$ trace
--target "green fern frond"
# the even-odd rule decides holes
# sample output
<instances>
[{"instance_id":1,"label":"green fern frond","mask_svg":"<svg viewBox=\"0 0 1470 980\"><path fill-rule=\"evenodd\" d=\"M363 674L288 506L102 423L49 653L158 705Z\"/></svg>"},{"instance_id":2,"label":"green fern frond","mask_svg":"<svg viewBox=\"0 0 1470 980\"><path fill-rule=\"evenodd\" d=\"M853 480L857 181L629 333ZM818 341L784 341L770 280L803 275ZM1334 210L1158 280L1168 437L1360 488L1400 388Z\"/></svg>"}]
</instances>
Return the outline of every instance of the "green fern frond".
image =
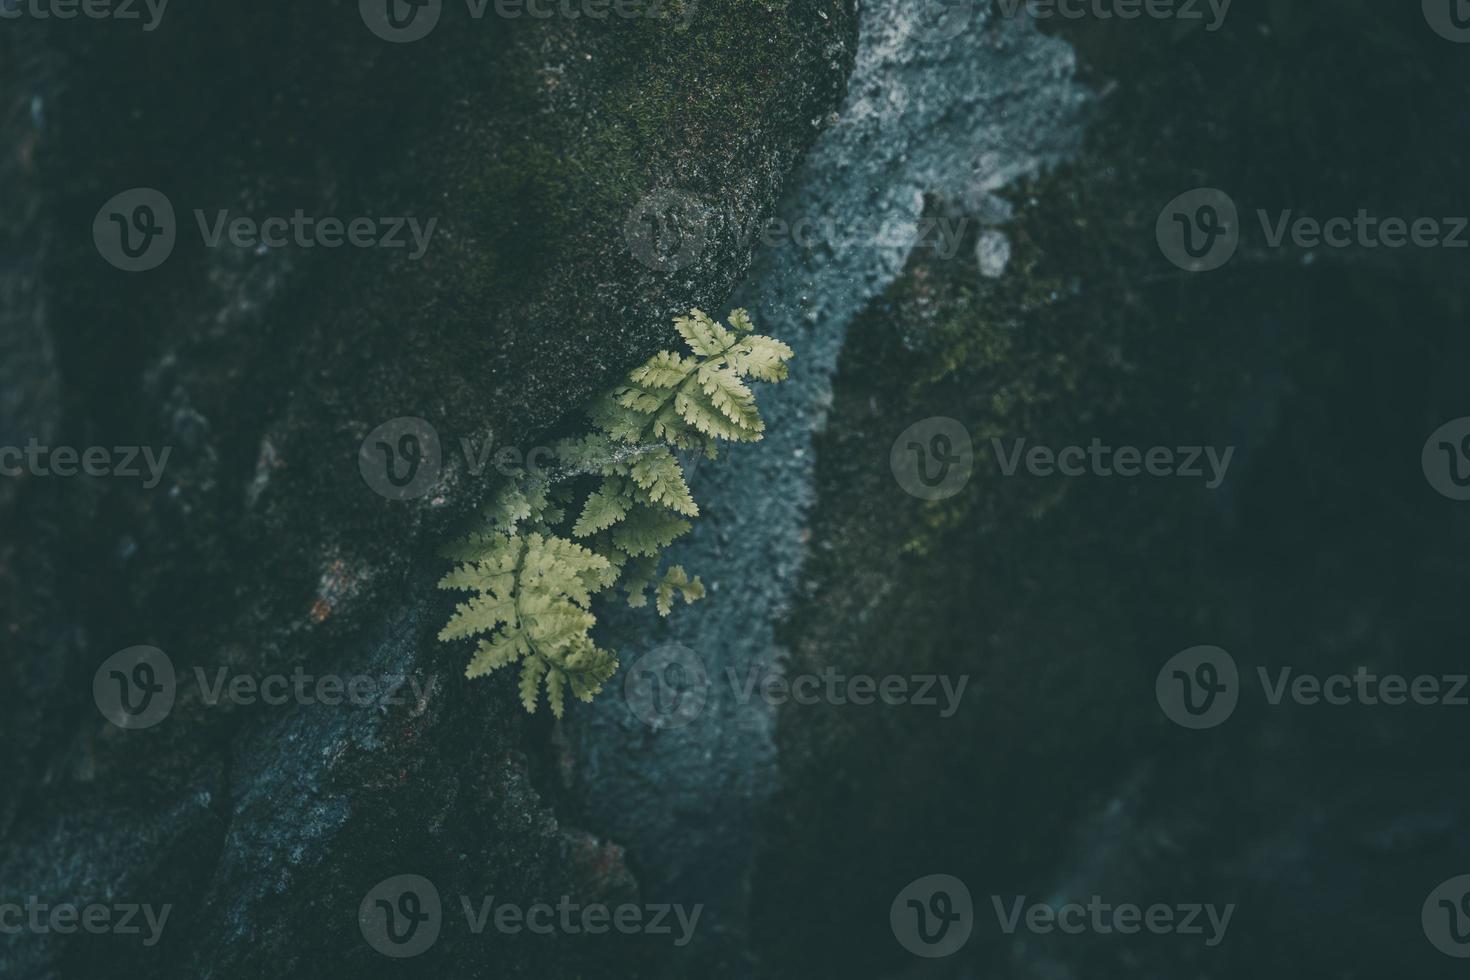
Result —
<instances>
[{"instance_id":1,"label":"green fern frond","mask_svg":"<svg viewBox=\"0 0 1470 980\"><path fill-rule=\"evenodd\" d=\"M699 376L701 388L710 399L710 403L728 419L742 429L759 432L761 424L753 393L730 369L713 366L702 367Z\"/></svg>"},{"instance_id":2,"label":"green fern frond","mask_svg":"<svg viewBox=\"0 0 1470 980\"><path fill-rule=\"evenodd\" d=\"M705 596L704 586L697 576L691 580L682 565L675 565L668 570L656 587L656 606L661 616L667 616L671 612L676 593L681 594L686 604L693 602Z\"/></svg>"},{"instance_id":3,"label":"green fern frond","mask_svg":"<svg viewBox=\"0 0 1470 980\"><path fill-rule=\"evenodd\" d=\"M713 320L701 310L693 309L688 316L676 318L675 327L694 353L703 357L719 357L737 341L735 335Z\"/></svg>"},{"instance_id":4,"label":"green fern frond","mask_svg":"<svg viewBox=\"0 0 1470 980\"><path fill-rule=\"evenodd\" d=\"M573 535L580 538L586 537L610 527L625 517L631 504L631 500L625 492L621 492L621 481L605 480L602 489L595 491L589 495L580 516L573 527Z\"/></svg>"},{"instance_id":5,"label":"green fern frond","mask_svg":"<svg viewBox=\"0 0 1470 980\"><path fill-rule=\"evenodd\" d=\"M590 606L595 595L619 585L631 606L646 605L651 585L659 615L668 615L678 597L689 603L704 597L704 584L677 564L658 576L662 552L689 529L699 510L674 450L696 450L716 459L720 441L749 442L760 439L763 427L748 380L777 381L786 378L791 349L779 341L757 334L746 310L732 311L727 328L696 309L674 323L690 354L661 351L587 408L592 432L555 442L557 464L548 478L520 474L485 508L483 525L444 551L456 565L440 580L440 588L471 593L438 634L442 641L479 638L465 674L475 678L520 662L518 692L525 710L533 712L543 693L555 717L563 716L566 692L589 702L618 669L617 654L598 648L590 636L596 620Z\"/></svg>"},{"instance_id":6,"label":"green fern frond","mask_svg":"<svg viewBox=\"0 0 1470 980\"><path fill-rule=\"evenodd\" d=\"M664 351L657 354L649 362L633 371L630 375L631 382L648 389L673 389L683 382L697 365L694 361L688 360L676 353Z\"/></svg>"},{"instance_id":7,"label":"green fern frond","mask_svg":"<svg viewBox=\"0 0 1470 980\"><path fill-rule=\"evenodd\" d=\"M742 340L732 348L725 359L738 376L764 382L778 382L788 377L788 367L786 363L793 355L791 348L785 344L772 338L756 335Z\"/></svg>"},{"instance_id":8,"label":"green fern frond","mask_svg":"<svg viewBox=\"0 0 1470 980\"><path fill-rule=\"evenodd\" d=\"M628 559L623 577L622 585L629 607L640 608L646 605L648 600L647 590L657 573L660 558L655 555L648 557L636 557Z\"/></svg>"},{"instance_id":9,"label":"green fern frond","mask_svg":"<svg viewBox=\"0 0 1470 980\"><path fill-rule=\"evenodd\" d=\"M646 493L649 501L655 504L661 504L681 514L692 517L698 515L699 511L685 480L682 467L667 447L660 447L652 451L640 455L631 467L631 477L635 484Z\"/></svg>"}]
</instances>

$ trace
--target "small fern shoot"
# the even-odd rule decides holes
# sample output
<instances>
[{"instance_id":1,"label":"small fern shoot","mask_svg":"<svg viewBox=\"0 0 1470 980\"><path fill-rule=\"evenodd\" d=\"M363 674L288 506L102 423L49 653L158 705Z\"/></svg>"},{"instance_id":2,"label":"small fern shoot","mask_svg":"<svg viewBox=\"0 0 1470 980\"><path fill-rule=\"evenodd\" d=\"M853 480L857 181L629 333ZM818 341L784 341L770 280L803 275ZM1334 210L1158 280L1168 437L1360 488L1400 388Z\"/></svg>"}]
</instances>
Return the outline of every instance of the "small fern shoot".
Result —
<instances>
[{"instance_id":1,"label":"small fern shoot","mask_svg":"<svg viewBox=\"0 0 1470 980\"><path fill-rule=\"evenodd\" d=\"M650 587L658 614L668 616L678 598L689 604L705 595L703 584L679 565L662 568L662 554L699 513L675 450L698 451L717 459L719 442L754 442L765 430L748 381L775 383L785 379L792 350L779 340L757 334L746 310L734 310L724 326L697 309L674 321L688 352L661 351L589 407L591 432L554 443L555 465L535 476L524 473L490 501L479 528L444 552L456 565L438 585L470 593L438 636L443 641L479 638L466 674L472 678L518 663L520 700L529 713L536 709L542 690L555 717L563 717L567 688L577 699L589 702L618 668L617 655L594 645L591 597L618 586L631 606L646 606Z\"/></svg>"}]
</instances>

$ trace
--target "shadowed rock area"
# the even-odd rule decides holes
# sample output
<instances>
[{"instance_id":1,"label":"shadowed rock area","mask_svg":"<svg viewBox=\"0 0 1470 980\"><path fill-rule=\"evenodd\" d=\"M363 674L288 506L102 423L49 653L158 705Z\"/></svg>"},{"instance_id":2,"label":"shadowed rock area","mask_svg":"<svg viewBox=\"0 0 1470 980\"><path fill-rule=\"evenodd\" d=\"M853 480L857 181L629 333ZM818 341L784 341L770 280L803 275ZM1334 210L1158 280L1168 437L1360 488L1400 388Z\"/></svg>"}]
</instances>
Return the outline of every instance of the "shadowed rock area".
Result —
<instances>
[{"instance_id":1,"label":"shadowed rock area","mask_svg":"<svg viewBox=\"0 0 1470 980\"><path fill-rule=\"evenodd\" d=\"M637 975L639 946L615 934L592 950L539 936L470 936L457 896L596 901L637 896L616 847L560 823L548 797L555 767L542 722L522 714L505 679L464 684L462 652L433 642L448 605L431 587L442 565L430 554L494 485L493 470L473 471L480 447L522 446L666 341L671 314L725 298L751 255L731 229L764 214L842 90L852 48L852 14L840 3L705 2L640 19L476 19L452 3L431 35L411 44L388 44L367 29L354 2L175 9L153 33L117 23L6 21L3 38L4 312L0 423L8 444L170 447L160 485L119 478L6 480L0 492L5 754L14 764L0 816L0 876L7 892L55 903L132 902L174 906L165 940L147 948L128 936L26 934L0 939L0 971L8 977L362 975L386 963L362 941L355 910L372 885L395 873L423 874L440 889L448 915L441 941L407 969L441 975ZM438 221L422 257L406 249L207 246L202 223L296 212ZM92 704L92 674L114 652L140 643L166 651L178 680L177 701L164 722L139 732L113 729ZM92 220L107 199L134 186L159 189L177 212L177 246L159 269L129 274L105 264L91 238ZM358 447L373 428L400 415L427 419L443 442L442 473L432 492L400 503L374 493L359 471ZM209 693L222 676L336 672L412 680L395 697L369 706L237 705ZM698 261L673 273L656 250L675 221L700 225L706 242ZM709 214L681 215L645 198L671 186L694 188L712 204Z\"/></svg>"},{"instance_id":2,"label":"shadowed rock area","mask_svg":"<svg viewBox=\"0 0 1470 980\"><path fill-rule=\"evenodd\" d=\"M399 4L424 36L375 36L355 0L171 6L159 28L84 20L0 19L0 446L166 447L156 487L144 477L0 476L0 901L168 907L162 937L0 930L0 976L22 980L429 976L451 978L911 977L1010 980L1457 976L1458 963L1429 944L1420 906L1439 883L1470 870L1460 749L1464 707L1272 702L1279 674L1463 675L1468 505L1435 491L1420 452L1436 428L1467 415L1464 250L1273 244L1273 216L1462 215L1470 133L1470 49L1434 29L1432 4L1236 0L1224 22L1029 15L1027 4L825 0L667 0L634 17L506 16L472 2ZM669 556L705 578L710 596L664 620L606 599L597 636L625 662L599 699L558 721L520 710L511 670L466 682L467 645L436 642L453 601L433 588L446 563L435 554L499 485L494 450L524 451L578 427L586 400L674 339L671 316L741 306L796 351L790 380L758 392L767 438L690 474L702 518ZM1233 908L1224 937L1006 929L1012 904L1087 902L1206 903ZM662 935L556 935L475 923L495 903L682 903L702 910L687 946ZM1025 452L1091 444L1229 449L1217 478L1034 473ZM1172 655L1203 644L1229 651L1242 683L1230 718L1196 731L1169 720L1155 686ZM92 235L103 202L142 186L168 198L178 241L159 267L131 274L109 265ZM296 214L418 223L424 248L232 244L231 221ZM1238 248L1218 270L1186 272L1160 242L1173 198L1214 187L1238 208ZM422 876L441 903L437 937L414 959L385 957L358 926L381 881ZM139 644L165 651L175 684L166 718L130 732L102 718L110 656ZM974 908L951 955L924 959L905 943L906 887L936 873L965 882ZM623 692L646 653L675 644L709 679L699 717L675 729ZM767 701L762 680L943 676L935 704ZM232 678L361 676L364 704L236 703ZM954 463L930 436L936 418L965 431L974 454L953 495L922 500L928 466ZM405 417L418 444L369 435ZM389 500L402 465L421 492Z\"/></svg>"}]
</instances>

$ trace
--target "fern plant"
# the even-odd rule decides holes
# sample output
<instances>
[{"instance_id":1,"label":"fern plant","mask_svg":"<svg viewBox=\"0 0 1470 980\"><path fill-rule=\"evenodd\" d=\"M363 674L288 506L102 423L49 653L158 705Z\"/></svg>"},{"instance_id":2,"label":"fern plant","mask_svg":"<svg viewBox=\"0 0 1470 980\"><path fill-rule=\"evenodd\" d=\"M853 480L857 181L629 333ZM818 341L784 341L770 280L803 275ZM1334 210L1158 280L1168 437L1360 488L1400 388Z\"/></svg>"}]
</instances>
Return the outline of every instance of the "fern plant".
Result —
<instances>
[{"instance_id":1,"label":"fern plant","mask_svg":"<svg viewBox=\"0 0 1470 980\"><path fill-rule=\"evenodd\" d=\"M543 690L554 716L563 716L566 690L589 702L618 668L616 653L598 648L590 635L596 620L590 608L593 596L618 586L632 607L647 605L650 588L659 614L666 617L680 597L687 604L705 596L702 582L678 565L662 569L662 551L688 530L699 513L674 450L693 450L717 459L719 442L752 442L761 439L764 428L748 381L783 381L793 351L781 341L757 334L745 309L732 311L726 327L696 308L674 322L688 352L660 352L589 406L590 433L557 441L552 447L556 462L538 474L523 473L492 500L478 529L445 551L457 566L439 582L441 588L469 592L438 637L445 641L479 637L466 674L472 678L518 663L520 702L533 713Z\"/></svg>"}]
</instances>

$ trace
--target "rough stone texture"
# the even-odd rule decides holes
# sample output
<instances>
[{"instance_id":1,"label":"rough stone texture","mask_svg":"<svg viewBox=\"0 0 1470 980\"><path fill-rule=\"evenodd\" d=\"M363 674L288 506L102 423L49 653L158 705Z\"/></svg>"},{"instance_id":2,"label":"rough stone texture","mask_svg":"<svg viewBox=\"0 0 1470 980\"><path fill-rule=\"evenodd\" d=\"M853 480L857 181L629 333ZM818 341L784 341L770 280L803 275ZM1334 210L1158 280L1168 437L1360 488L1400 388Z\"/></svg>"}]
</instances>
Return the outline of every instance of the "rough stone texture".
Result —
<instances>
[{"instance_id":1,"label":"rough stone texture","mask_svg":"<svg viewBox=\"0 0 1470 980\"><path fill-rule=\"evenodd\" d=\"M438 945L404 969L439 976L639 975L642 949L615 936L590 948L540 937L475 937L466 933L457 895L522 902L637 894L617 851L557 818L557 755L543 721L522 715L504 679L464 684L462 654L432 641L448 606L431 588L441 563L428 555L491 488L457 453L460 438L523 446L664 341L672 312L723 300L750 258L733 228L765 212L844 85L854 18L842 3L705 0L678 20L472 20L454 3L429 39L390 47L365 30L354 2L171 8L158 32L83 20L5 28L3 145L4 219L5 334L0 423L8 443L173 447L164 482L26 478L1 485L0 610L4 610L6 795L0 813L0 877L6 892L53 902L129 901L176 906L164 942L146 950L127 937L28 935L0 937L0 972L8 977L372 975L384 965L357 933L356 906L369 887L394 873L424 874L445 896L447 926ZM372 250L203 248L193 209L246 215L437 216L439 227L423 260ZM410 674L424 695L368 708L209 706L192 680L194 671ZM91 675L111 652L141 642L165 649L182 679L178 704L159 727L125 734L106 725L91 702ZM135 185L162 189L179 213L179 247L159 270L127 275L103 263L89 237L94 214L111 195ZM374 495L358 472L357 445L376 424L410 414L433 422L448 450L439 491L403 504ZM623 226L647 193L688 186L716 204L699 261L671 273L649 268L632 253Z\"/></svg>"},{"instance_id":2,"label":"rough stone texture","mask_svg":"<svg viewBox=\"0 0 1470 980\"><path fill-rule=\"evenodd\" d=\"M1090 977L1450 975L1418 931L1422 896L1469 861L1457 711L1269 707L1257 688L1224 728L1195 734L1172 727L1153 704L1153 675L1170 653L1201 642L1225 645L1245 669L1463 671L1466 513L1428 488L1417 466L1422 439L1463 405L1465 286L1458 252L1274 252L1256 235L1224 271L1191 277L1165 262L1152 238L1159 207L1183 189L1213 183L1242 205L1327 214L1461 214L1467 138L1465 50L1427 33L1416 5L1242 0L1214 35L1145 21L1068 25L1061 40L964 5L866 4L856 51L853 14L832 3L699 2L688 23L469 21L454 3L429 40L396 48L372 40L347 2L176 9L156 36L74 23L0 31L0 441L173 445L167 483L152 494L125 482L0 481L0 745L11 763L0 804L0 880L7 896L176 904L165 943L29 935L0 939L5 977L511 976ZM365 489L355 467L361 436L387 417L422 414L447 438L526 445L616 374L668 341L668 314L729 299L798 349L794 379L762 398L770 438L694 475L706 518L677 556L720 588L664 626L607 612L606 638L630 659L667 639L689 645L711 668L714 702L694 726L656 734L630 718L616 688L564 728L519 713L507 677L463 683L461 653L432 642L448 603L431 595L435 546L487 488L451 453L442 493L392 506ZM91 673L115 648L160 644L179 667L408 673L423 693L373 709L210 708L191 690L159 729L118 734L90 704ZM467 934L459 896L707 902L695 945ZM201 249L191 208L438 216L430 256ZM1238 903L1227 944L1000 934L990 895ZM1024 436L1030 443L1235 444L1226 485L1002 477L988 440ZM723 672L767 665L787 671L970 674L962 711L795 705L738 704ZM166 189L183 215L187 243L155 274L127 277L100 263L85 233L101 200L136 183ZM448 903L444 937L419 960L392 965L364 946L352 916L367 887L399 872L431 877ZM888 904L906 882L937 871L961 876L977 899L977 932L960 956L920 964L893 942ZM938 414L963 420L977 440L977 470L962 494L930 506L902 494L888 470L889 448L907 424ZM784 218L963 222L958 252L900 235L875 247L768 248L746 272L757 224L779 195ZM629 254L625 219L654 190L680 205L660 219L703 240L690 265L659 273ZM828 117L854 57L848 100Z\"/></svg>"},{"instance_id":3,"label":"rough stone texture","mask_svg":"<svg viewBox=\"0 0 1470 980\"><path fill-rule=\"evenodd\" d=\"M1009 208L953 198L932 209L973 219L957 260L915 250L901 279L868 306L848 334L827 431L817 438L817 496L802 600L782 632L796 671L969 674L962 710L946 720L935 709L788 705L779 712L779 776L753 887L754 929L768 976L1007 977L1452 976L1459 966L1426 943L1418 917L1426 895L1470 861L1465 783L1456 776L1461 708L1269 706L1254 671L1462 674L1466 627L1455 611L1469 579L1464 506L1434 493L1420 469L1420 446L1440 423L1466 414L1463 251L1267 249L1254 208L1318 215L1451 215L1464 211L1458 178L1469 147L1464 50L1427 31L1417 7L1297 3L1237 7L1221 33L1177 35L1172 24L1122 23L1068 29L1085 77L1102 96L1077 159L1003 192ZM1108 901L1237 903L1226 942L1211 950L1198 937L1003 935L990 899L1085 903L1095 894ZM990 438L1084 447L1094 435L1110 445L1236 445L1226 484L1210 492L1197 480L1003 476ZM1167 263L1154 241L1154 219L1173 196L1201 184L1226 189L1240 206L1245 244L1226 269L1192 276ZM1174 652L1208 642L1232 651L1246 679L1240 708L1220 729L1192 733L1167 722L1154 700L1155 673ZM961 955L922 964L893 941L888 907L906 883L936 872L961 877L975 898L975 932ZM929 505L903 493L888 470L889 449L906 426L933 415L963 420L975 439L975 472L960 495ZM980 229L1003 232L1013 252L1000 278L982 276L976 257Z\"/></svg>"},{"instance_id":4,"label":"rough stone texture","mask_svg":"<svg viewBox=\"0 0 1470 980\"><path fill-rule=\"evenodd\" d=\"M703 514L689 538L675 546L671 559L701 573L711 590L708 600L661 623L651 614L623 616L607 637L634 671L649 649L677 643L697 659L709 682L704 709L691 724L654 732L618 697L605 698L577 718L588 824L627 844L647 889L669 901L704 902L711 925L684 954L680 975L764 976L749 934L750 875L759 825L777 781L773 707L746 687L783 668L775 631L800 586L816 458L811 442L832 401L832 375L850 322L898 275L911 251L946 247L940 232L921 225L926 194L983 193L1066 153L1078 140L1084 93L1072 78L1071 48L1024 21L1004 22L985 34L978 58L973 38L933 36L934 10L898 0L865 5L860 22L860 42L846 102L791 180L770 228L755 233L761 244L756 263L730 302L750 308L760 330L785 339L796 351L789 380L758 393L768 430L760 443L736 448L718 463L699 463L691 483Z\"/></svg>"}]
</instances>

